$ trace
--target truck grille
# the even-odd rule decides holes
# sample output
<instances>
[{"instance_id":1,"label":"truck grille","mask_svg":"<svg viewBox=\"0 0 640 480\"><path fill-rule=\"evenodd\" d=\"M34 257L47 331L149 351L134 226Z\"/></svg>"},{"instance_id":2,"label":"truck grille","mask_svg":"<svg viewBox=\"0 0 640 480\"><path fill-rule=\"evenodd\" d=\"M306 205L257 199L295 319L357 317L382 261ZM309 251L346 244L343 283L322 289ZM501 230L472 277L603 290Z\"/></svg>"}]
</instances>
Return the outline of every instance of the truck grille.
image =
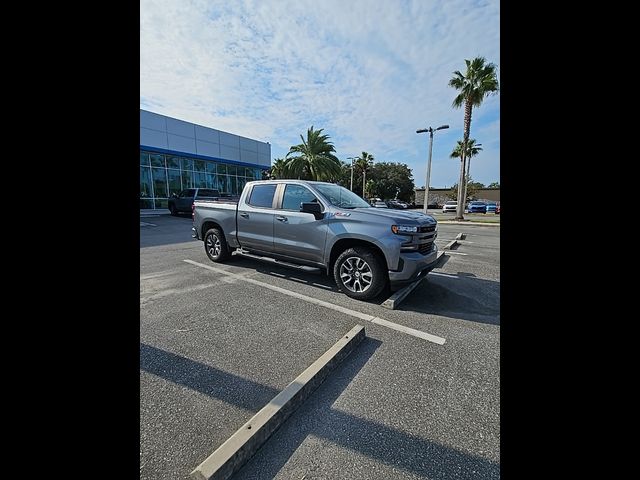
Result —
<instances>
[{"instance_id":1,"label":"truck grille","mask_svg":"<svg viewBox=\"0 0 640 480\"><path fill-rule=\"evenodd\" d=\"M425 243L420 245L418 250L422 255L426 255L430 253L433 249L433 242L428 242L430 243Z\"/></svg>"},{"instance_id":2,"label":"truck grille","mask_svg":"<svg viewBox=\"0 0 640 480\"><path fill-rule=\"evenodd\" d=\"M422 233L431 232L435 231L436 227L437 226L433 225L431 226L425 226L419 227L419 233Z\"/></svg>"}]
</instances>

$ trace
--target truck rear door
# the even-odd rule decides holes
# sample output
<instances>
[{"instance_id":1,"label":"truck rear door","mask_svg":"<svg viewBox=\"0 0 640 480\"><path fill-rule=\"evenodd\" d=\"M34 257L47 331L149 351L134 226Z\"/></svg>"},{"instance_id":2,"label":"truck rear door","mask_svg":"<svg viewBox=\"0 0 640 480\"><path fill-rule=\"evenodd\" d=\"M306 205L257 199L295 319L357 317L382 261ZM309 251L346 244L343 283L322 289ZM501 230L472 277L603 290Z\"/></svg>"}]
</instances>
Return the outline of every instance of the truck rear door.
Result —
<instances>
[{"instance_id":1,"label":"truck rear door","mask_svg":"<svg viewBox=\"0 0 640 480\"><path fill-rule=\"evenodd\" d=\"M274 203L277 184L259 184L253 185L243 201L238 204L237 219L237 238L241 247L251 250L256 250L269 253L273 252L274 244L273 240L274 232Z\"/></svg>"},{"instance_id":2,"label":"truck rear door","mask_svg":"<svg viewBox=\"0 0 640 480\"><path fill-rule=\"evenodd\" d=\"M274 252L279 254L320 263L324 261L324 250L326 238L327 222L324 218L316 219L313 214L300 212L300 203L305 202L320 202L314 194L305 185L293 184L280 184L283 191L281 195L282 199L275 212L274 233Z\"/></svg>"}]
</instances>

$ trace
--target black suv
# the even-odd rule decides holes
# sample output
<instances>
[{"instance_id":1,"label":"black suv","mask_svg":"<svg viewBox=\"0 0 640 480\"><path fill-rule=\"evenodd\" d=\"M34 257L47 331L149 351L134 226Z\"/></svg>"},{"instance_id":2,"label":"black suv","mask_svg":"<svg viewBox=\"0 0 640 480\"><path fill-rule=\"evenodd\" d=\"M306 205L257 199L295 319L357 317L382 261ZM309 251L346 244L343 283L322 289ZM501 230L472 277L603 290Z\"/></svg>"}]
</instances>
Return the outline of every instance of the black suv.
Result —
<instances>
[{"instance_id":1,"label":"black suv","mask_svg":"<svg viewBox=\"0 0 640 480\"><path fill-rule=\"evenodd\" d=\"M182 191L178 194L173 194L171 198L168 201L168 207L172 215L177 215L182 212L191 213L193 203L195 199L216 199L221 197L219 190L206 188L190 188Z\"/></svg>"}]
</instances>

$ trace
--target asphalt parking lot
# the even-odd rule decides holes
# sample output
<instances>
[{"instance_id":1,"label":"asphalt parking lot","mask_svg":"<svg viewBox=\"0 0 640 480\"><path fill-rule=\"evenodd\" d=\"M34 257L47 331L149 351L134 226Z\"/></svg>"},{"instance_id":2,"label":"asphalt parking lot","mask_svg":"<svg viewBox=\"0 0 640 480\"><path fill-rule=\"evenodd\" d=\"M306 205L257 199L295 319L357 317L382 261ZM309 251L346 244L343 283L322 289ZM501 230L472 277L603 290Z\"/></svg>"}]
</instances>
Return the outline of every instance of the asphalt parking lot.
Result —
<instances>
[{"instance_id":1,"label":"asphalt parking lot","mask_svg":"<svg viewBox=\"0 0 640 480\"><path fill-rule=\"evenodd\" d=\"M441 249L462 231L467 237L447 255L446 262L423 281L395 311L381 307L384 297L371 302L358 302L338 292L329 276L298 271L239 257L226 264L212 264L205 254L202 242L191 239L191 218L164 216L140 218L140 479L183 478L307 367L356 324L365 325L367 338L342 363L233 478L271 479L364 478L494 479L500 477L500 362L500 227L493 226L440 224L437 242ZM363 320L304 299L316 299L446 339L443 345ZM277 286L298 296L284 294L263 285Z\"/></svg>"}]
</instances>

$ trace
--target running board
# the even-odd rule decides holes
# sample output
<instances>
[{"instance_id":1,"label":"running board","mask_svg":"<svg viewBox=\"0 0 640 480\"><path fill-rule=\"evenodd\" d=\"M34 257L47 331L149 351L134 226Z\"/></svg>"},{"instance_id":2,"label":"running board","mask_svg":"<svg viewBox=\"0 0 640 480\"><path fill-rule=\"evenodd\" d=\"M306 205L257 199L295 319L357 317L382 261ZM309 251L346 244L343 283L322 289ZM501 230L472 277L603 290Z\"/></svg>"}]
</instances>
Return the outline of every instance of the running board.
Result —
<instances>
[{"instance_id":1,"label":"running board","mask_svg":"<svg viewBox=\"0 0 640 480\"><path fill-rule=\"evenodd\" d=\"M292 268L306 272L311 273L316 273L320 272L320 268L303 265L300 265L287 262L270 257L255 255L241 249L237 249L231 252L232 255L238 255L262 261L268 262L286 267Z\"/></svg>"}]
</instances>

